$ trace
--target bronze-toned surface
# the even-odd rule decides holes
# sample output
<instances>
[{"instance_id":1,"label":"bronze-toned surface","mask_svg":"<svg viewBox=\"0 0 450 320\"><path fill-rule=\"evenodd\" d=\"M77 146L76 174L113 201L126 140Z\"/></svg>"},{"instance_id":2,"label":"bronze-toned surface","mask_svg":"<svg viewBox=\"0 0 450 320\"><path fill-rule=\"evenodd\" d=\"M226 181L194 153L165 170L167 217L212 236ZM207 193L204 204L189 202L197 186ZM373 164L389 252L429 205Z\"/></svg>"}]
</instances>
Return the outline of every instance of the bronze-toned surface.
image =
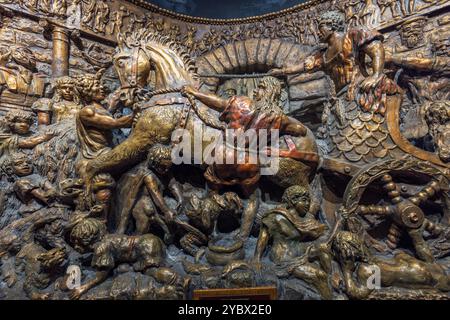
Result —
<instances>
[{"instance_id":1,"label":"bronze-toned surface","mask_svg":"<svg viewBox=\"0 0 450 320\"><path fill-rule=\"evenodd\" d=\"M407 0L349 0L343 1L313 0L283 11L242 19L220 20L189 17L165 10L140 0L48 0L22 1L0 0L0 288L1 299L449 299L450 215L450 54L449 1ZM278 155L278 169L270 175L261 174L267 166L260 159L254 163L239 163L234 151L243 151L246 161L253 155L249 143L236 147L227 142L216 146L217 159L230 155L233 162L211 162L186 144L198 140L201 151L211 147L212 137L218 137L227 129L251 130L270 139L269 129L279 130L278 145L263 149L266 156ZM379 269L379 288L368 285ZM175 162L173 155L178 153L186 162Z\"/></svg>"}]
</instances>

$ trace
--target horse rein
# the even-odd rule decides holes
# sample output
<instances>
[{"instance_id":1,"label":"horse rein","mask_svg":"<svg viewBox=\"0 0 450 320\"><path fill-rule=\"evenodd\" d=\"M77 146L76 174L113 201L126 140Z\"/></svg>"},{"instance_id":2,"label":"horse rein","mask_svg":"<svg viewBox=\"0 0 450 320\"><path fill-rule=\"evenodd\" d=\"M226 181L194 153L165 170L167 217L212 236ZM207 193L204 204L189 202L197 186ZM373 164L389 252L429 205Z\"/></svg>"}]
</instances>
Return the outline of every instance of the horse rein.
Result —
<instances>
[{"instance_id":1,"label":"horse rein","mask_svg":"<svg viewBox=\"0 0 450 320\"><path fill-rule=\"evenodd\" d=\"M189 116L191 109L193 109L199 118L206 124L211 127L222 131L225 130L225 126L221 124L215 123L211 120L199 109L194 97L189 94L185 94L188 101L184 106L182 110L181 121L179 121L176 129L185 129L186 127ZM181 93L183 88L171 88L149 91L143 89L135 88L139 91L134 94L139 95L139 101L135 102L133 109L135 110L135 116L133 122L133 127L139 118L141 111L148 108L142 106L142 104L145 100L149 100L155 96L164 94L175 93Z\"/></svg>"}]
</instances>

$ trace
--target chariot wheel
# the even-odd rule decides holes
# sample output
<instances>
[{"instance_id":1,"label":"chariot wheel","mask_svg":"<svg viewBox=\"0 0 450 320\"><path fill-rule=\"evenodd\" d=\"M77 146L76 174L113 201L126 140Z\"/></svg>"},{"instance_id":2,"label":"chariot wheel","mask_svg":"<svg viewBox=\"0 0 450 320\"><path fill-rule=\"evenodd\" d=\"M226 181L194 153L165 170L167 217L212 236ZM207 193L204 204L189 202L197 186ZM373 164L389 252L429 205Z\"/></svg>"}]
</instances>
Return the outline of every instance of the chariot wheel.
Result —
<instances>
[{"instance_id":1,"label":"chariot wheel","mask_svg":"<svg viewBox=\"0 0 450 320\"><path fill-rule=\"evenodd\" d=\"M372 246L376 249L386 251L382 247L393 250L399 247L410 248L420 260L431 262L435 259L434 250L429 246L427 239L436 238L448 233L450 201L450 188L449 181L450 177L447 171L425 161L419 161L411 156L400 159L395 159L376 162L360 169L350 181L344 194L343 204L339 211L340 215L340 221L345 223L344 227L354 232L363 233L366 240L370 238ZM385 241L385 246L381 245Z\"/></svg>"}]
</instances>

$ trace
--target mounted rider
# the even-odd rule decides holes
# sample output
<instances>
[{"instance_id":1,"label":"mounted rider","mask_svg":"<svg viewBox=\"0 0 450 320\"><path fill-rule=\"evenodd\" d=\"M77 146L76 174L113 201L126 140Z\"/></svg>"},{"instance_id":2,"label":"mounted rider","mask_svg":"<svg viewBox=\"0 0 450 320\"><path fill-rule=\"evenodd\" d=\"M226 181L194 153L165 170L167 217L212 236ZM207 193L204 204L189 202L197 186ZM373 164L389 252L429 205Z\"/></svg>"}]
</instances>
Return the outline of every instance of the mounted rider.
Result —
<instances>
[{"instance_id":1,"label":"mounted rider","mask_svg":"<svg viewBox=\"0 0 450 320\"><path fill-rule=\"evenodd\" d=\"M288 135L298 137L306 136L307 132L306 127L297 120L284 114L280 106L281 84L275 77L268 76L263 78L259 83L253 94L253 100L245 96L233 96L228 99L223 99L214 94L201 92L190 86L186 86L182 89L184 94L191 95L209 107L217 111L221 112L219 119L227 124L227 129L240 130L244 132L254 129L257 135L261 130L267 130L269 135L272 129L279 130L280 135ZM249 155L247 153L245 164L221 164L215 163L209 167L205 173L205 177L215 189L221 186L239 185L243 189L244 193L251 194L260 178L260 163L251 164L248 160ZM227 153L232 152L234 157L234 148L225 148L224 159ZM285 152L282 156L292 156ZM246 153L250 151L246 146ZM317 155L307 155L313 157Z\"/></svg>"},{"instance_id":2,"label":"mounted rider","mask_svg":"<svg viewBox=\"0 0 450 320\"><path fill-rule=\"evenodd\" d=\"M384 74L384 55L383 36L375 30L369 30L363 27L350 27L346 28L344 15L337 11L324 12L319 18L320 41L327 44L326 49L310 56L297 65L272 70L268 73L276 76L323 70L332 80L331 85L335 88L329 103L325 104L322 117L323 125L319 130L321 137L327 144L327 158L343 160L348 169L352 168L351 164L359 165L372 162L378 159L395 157L401 154L400 149L392 140L385 117L389 110L400 104L402 91L395 83ZM370 73L366 64L366 56L371 58ZM335 164L332 171L339 171L340 166Z\"/></svg>"}]
</instances>

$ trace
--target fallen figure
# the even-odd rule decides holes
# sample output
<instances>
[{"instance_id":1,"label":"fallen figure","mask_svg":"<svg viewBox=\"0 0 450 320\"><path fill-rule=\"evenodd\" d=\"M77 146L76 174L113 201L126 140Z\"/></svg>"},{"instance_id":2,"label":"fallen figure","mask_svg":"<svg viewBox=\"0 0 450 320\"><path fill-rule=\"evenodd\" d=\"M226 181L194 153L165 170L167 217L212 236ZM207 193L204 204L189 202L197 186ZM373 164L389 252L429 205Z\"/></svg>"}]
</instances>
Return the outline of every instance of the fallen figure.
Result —
<instances>
[{"instance_id":1,"label":"fallen figure","mask_svg":"<svg viewBox=\"0 0 450 320\"><path fill-rule=\"evenodd\" d=\"M153 277L160 283L167 285L179 284L187 291L190 282L188 278L183 278L174 271L163 266L166 255L165 245L157 236L150 234L135 236L131 236L115 234L106 234L106 225L101 221L94 218L87 218L82 220L71 229L70 234L70 241L75 248L83 253L89 252L93 252L91 266L97 270L95 278L89 281L77 288L72 290L70 294L70 299L78 299L85 293L106 280L110 272L120 263L131 263L135 272L144 272Z\"/></svg>"}]
</instances>

